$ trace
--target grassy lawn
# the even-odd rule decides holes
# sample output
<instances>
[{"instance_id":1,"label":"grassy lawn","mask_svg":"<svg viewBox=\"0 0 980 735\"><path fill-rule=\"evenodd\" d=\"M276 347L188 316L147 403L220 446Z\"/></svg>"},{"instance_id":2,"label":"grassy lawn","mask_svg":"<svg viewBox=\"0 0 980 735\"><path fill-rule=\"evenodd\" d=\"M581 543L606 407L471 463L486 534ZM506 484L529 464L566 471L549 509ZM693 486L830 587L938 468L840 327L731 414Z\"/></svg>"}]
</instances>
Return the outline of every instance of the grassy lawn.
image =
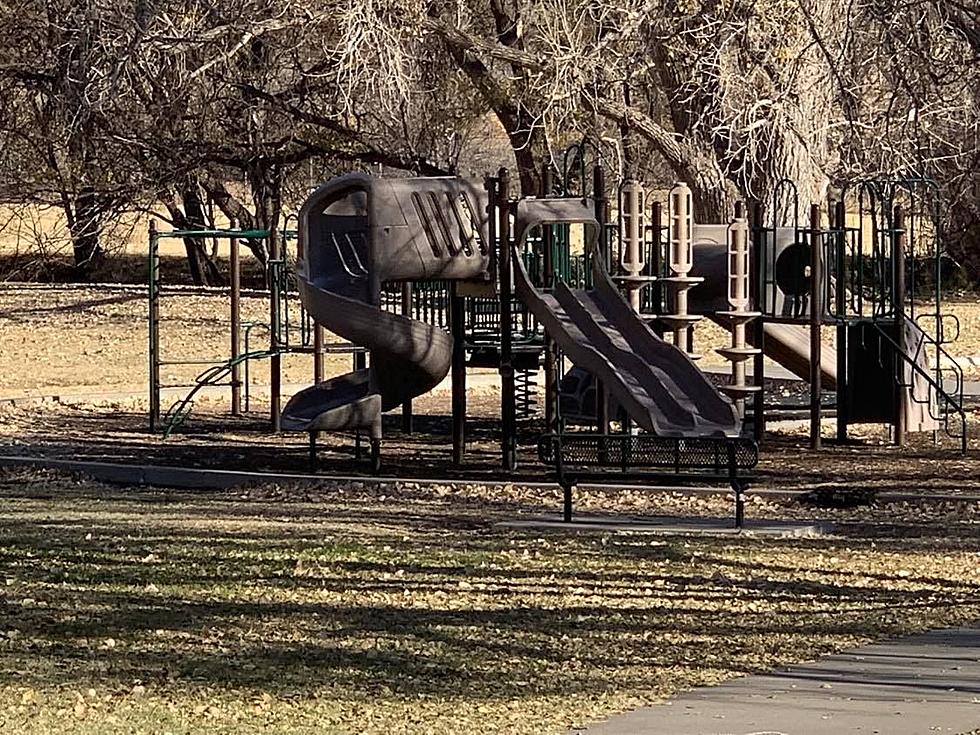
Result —
<instances>
[{"instance_id":1,"label":"grassy lawn","mask_svg":"<svg viewBox=\"0 0 980 735\"><path fill-rule=\"evenodd\" d=\"M554 732L695 686L786 662L803 660L883 636L980 619L977 570L980 511L976 504L900 506L838 512L756 503L750 515L831 518L841 523L838 536L809 539L701 539L633 534L519 532L494 528L494 521L555 502L545 491L323 484L313 489L266 487L197 495L117 488L53 473L0 471L0 606L0 732L87 733ZM727 514L723 499L653 498L647 512Z\"/></svg>"}]
</instances>

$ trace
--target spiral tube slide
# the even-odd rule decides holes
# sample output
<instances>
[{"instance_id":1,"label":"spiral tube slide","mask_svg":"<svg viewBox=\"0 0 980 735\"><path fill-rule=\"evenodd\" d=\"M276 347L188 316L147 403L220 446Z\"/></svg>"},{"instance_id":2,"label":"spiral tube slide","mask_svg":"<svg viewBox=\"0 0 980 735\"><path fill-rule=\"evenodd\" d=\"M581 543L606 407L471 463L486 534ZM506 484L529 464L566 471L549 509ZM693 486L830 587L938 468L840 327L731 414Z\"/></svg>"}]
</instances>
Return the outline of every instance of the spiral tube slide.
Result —
<instances>
[{"instance_id":1,"label":"spiral tube slide","mask_svg":"<svg viewBox=\"0 0 980 735\"><path fill-rule=\"evenodd\" d=\"M364 174L350 174L328 181L310 195L300 212L298 256L295 270L301 301L316 322L330 332L370 351L369 367L327 380L295 394L283 410L282 423L285 430L312 432L323 430L369 430L372 440L381 440L381 414L433 389L450 372L452 353L452 336L438 326L380 309L380 292L384 282L439 279L485 281L490 278L485 193L477 184L453 177L381 179Z\"/></svg>"}]
</instances>

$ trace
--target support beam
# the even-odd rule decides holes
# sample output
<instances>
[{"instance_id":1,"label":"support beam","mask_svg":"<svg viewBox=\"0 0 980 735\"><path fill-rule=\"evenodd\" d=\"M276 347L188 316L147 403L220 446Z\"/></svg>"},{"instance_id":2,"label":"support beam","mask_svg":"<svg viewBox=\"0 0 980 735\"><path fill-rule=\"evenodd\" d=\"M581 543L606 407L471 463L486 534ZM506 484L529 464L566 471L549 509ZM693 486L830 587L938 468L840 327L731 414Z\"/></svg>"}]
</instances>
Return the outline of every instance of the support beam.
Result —
<instances>
[{"instance_id":1,"label":"support beam","mask_svg":"<svg viewBox=\"0 0 980 735\"><path fill-rule=\"evenodd\" d=\"M846 272L847 263L846 256L847 246L846 215L845 202L839 201L834 204L832 229L836 231L837 244L836 257L836 273L835 306L838 322L836 329L836 440L840 445L848 442L848 398L847 391L848 349L847 298L846 287L847 283Z\"/></svg>"},{"instance_id":2,"label":"support beam","mask_svg":"<svg viewBox=\"0 0 980 735\"><path fill-rule=\"evenodd\" d=\"M402 315L408 318L412 318L413 296L413 287L411 282L402 283L401 294L401 311ZM412 400L408 399L402 405L402 411L401 426L403 433L410 434L413 432L413 409ZM455 327L453 327L454 331L454 351L455 349ZM456 282L452 282L454 287ZM452 292L455 293L455 287ZM455 362L453 368L455 371Z\"/></svg>"},{"instance_id":3,"label":"support beam","mask_svg":"<svg viewBox=\"0 0 980 735\"><path fill-rule=\"evenodd\" d=\"M463 298L457 294L457 281L450 281L450 327L452 332L453 346L451 369L452 437L453 449L453 463L458 466L462 464L465 452L465 432L467 405L466 392L465 316L465 303Z\"/></svg>"},{"instance_id":4,"label":"support beam","mask_svg":"<svg viewBox=\"0 0 980 735\"><path fill-rule=\"evenodd\" d=\"M596 245L596 249L592 256L600 258L608 269L608 249L606 239L606 199L604 173L600 165L596 165L593 170L593 189L594 211L599 229ZM607 434L609 430L608 394L602 382L596 376L595 381L595 394L597 425L598 434ZM591 270L588 263L586 263L587 273ZM601 448L603 454L605 450L604 443Z\"/></svg>"},{"instance_id":5,"label":"support beam","mask_svg":"<svg viewBox=\"0 0 980 735\"><path fill-rule=\"evenodd\" d=\"M557 430L559 380L558 375L558 351L554 339L546 330L544 336L545 407L545 419L547 431L552 432ZM543 289L548 293L554 286L555 277L554 260L554 229L552 225L545 225L542 232L543 258ZM552 170L548 163L543 165L541 197L545 198L550 197L552 192Z\"/></svg>"},{"instance_id":6,"label":"support beam","mask_svg":"<svg viewBox=\"0 0 980 735\"><path fill-rule=\"evenodd\" d=\"M281 272L283 265L279 245L279 239L270 231L267 237L269 252L268 284L270 291L270 419L272 432L278 434L281 430L281 381L282 377L280 347L280 300L281 292L280 288Z\"/></svg>"},{"instance_id":7,"label":"support beam","mask_svg":"<svg viewBox=\"0 0 980 735\"><path fill-rule=\"evenodd\" d=\"M148 275L149 297L149 318L148 322L149 348L149 427L151 432L157 430L160 420L161 379L160 374L160 337L159 333L160 319L160 296L159 237L156 221L151 219L149 225L149 271Z\"/></svg>"},{"instance_id":8,"label":"support beam","mask_svg":"<svg viewBox=\"0 0 980 735\"><path fill-rule=\"evenodd\" d=\"M812 449L819 450L821 446L821 395L822 391L821 360L822 354L821 332L823 308L822 267L822 233L820 229L820 205L812 204L810 216L810 348L810 444Z\"/></svg>"},{"instance_id":9,"label":"support beam","mask_svg":"<svg viewBox=\"0 0 980 735\"><path fill-rule=\"evenodd\" d=\"M517 465L515 372L513 365L513 336L511 250L510 197L510 177L506 168L502 168L498 176L496 196L496 210L498 214L499 248L499 259L498 288L500 311L500 357L502 429L501 448L503 469L513 471Z\"/></svg>"},{"instance_id":10,"label":"support beam","mask_svg":"<svg viewBox=\"0 0 980 735\"><path fill-rule=\"evenodd\" d=\"M241 311L240 246L238 238L232 236L230 240L229 272L230 290L230 320L231 324L230 347L230 355L233 362L231 369L231 412L233 416L240 416L242 411L242 365L236 361L241 353ZM235 230L237 225L233 218L229 224L229 230Z\"/></svg>"},{"instance_id":11,"label":"support beam","mask_svg":"<svg viewBox=\"0 0 980 735\"><path fill-rule=\"evenodd\" d=\"M761 312L762 316L753 323L755 347L759 350L753 361L753 380L758 389L754 395L753 408L753 437L756 442L761 442L765 433L765 339L766 297L764 239L762 231L763 227L764 215L761 202L754 202L751 211L751 226L752 244L751 257L753 277L752 282L752 301L755 310Z\"/></svg>"},{"instance_id":12,"label":"support beam","mask_svg":"<svg viewBox=\"0 0 980 735\"><path fill-rule=\"evenodd\" d=\"M895 341L901 350L905 350L905 315L904 308L906 297L905 273L906 269L906 248L905 214L901 205L896 205L893 214L892 252L893 270L893 305L895 317ZM904 374L905 368L903 355L895 355L895 444L901 448L906 442L909 390L905 387Z\"/></svg>"}]
</instances>

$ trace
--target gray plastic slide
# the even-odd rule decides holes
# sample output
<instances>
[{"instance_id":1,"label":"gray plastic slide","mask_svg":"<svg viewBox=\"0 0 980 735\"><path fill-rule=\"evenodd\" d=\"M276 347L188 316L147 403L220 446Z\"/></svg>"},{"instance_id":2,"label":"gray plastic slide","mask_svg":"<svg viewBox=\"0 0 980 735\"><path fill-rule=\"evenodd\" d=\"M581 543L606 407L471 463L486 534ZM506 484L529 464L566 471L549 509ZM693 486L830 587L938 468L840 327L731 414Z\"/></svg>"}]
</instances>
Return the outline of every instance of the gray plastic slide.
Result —
<instances>
[{"instance_id":1,"label":"gray plastic slide","mask_svg":"<svg viewBox=\"0 0 980 735\"><path fill-rule=\"evenodd\" d=\"M694 263L693 274L704 278L704 282L689 292L691 311L706 316L726 329L730 329L730 322L716 316L716 312L729 308L725 291L727 280L727 225L694 225ZM906 353L915 359L922 370L916 371L905 365L903 379L912 398L904 404L906 409L905 424L909 431L929 431L937 429L939 425L935 417L935 396L922 373L929 374L928 350L922 349L922 343L925 338L920 327L908 320L903 341ZM809 380L810 360L809 326L767 321L764 326L765 337L764 351L767 356L803 380ZM832 390L836 387L837 373L837 354L834 347L824 344L821 350L821 373L823 389ZM753 329L748 329L747 334L751 341L754 336ZM791 228L786 228L786 235L792 237L794 233Z\"/></svg>"},{"instance_id":2,"label":"gray plastic slide","mask_svg":"<svg viewBox=\"0 0 980 735\"><path fill-rule=\"evenodd\" d=\"M310 387L293 396L283 410L282 423L285 430L300 431L367 429L373 439L381 439L381 414L433 389L449 373L452 353L452 337L441 328L380 309L381 284L386 281L437 279L487 280L489 263L485 227L485 194L474 184L454 178L384 180L362 174L350 174L329 181L312 193L299 214L299 248L296 269L300 298L316 322L334 334L370 350L370 366Z\"/></svg>"},{"instance_id":3,"label":"gray plastic slide","mask_svg":"<svg viewBox=\"0 0 980 735\"><path fill-rule=\"evenodd\" d=\"M521 237L516 237L517 249L512 259L516 294L550 333L571 362L599 378L615 400L640 428L660 436L730 436L739 434L741 423L731 401L721 393L682 351L658 337L627 303L606 272L599 258L592 258L594 287L590 290L572 290L560 282L550 294L534 288L518 254ZM586 247L593 248L597 228L589 203L581 200L549 200L522 201L518 206L516 227L518 236L535 225L551 222L579 222L588 225L592 240Z\"/></svg>"}]
</instances>

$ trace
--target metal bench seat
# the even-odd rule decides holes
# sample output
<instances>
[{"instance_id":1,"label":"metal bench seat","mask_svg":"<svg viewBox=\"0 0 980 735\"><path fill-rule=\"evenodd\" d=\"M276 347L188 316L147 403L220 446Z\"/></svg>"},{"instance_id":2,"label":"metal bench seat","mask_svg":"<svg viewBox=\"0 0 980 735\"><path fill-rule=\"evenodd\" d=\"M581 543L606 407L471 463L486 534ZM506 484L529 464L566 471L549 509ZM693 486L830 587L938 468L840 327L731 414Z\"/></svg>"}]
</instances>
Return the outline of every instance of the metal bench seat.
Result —
<instances>
[{"instance_id":1,"label":"metal bench seat","mask_svg":"<svg viewBox=\"0 0 980 735\"><path fill-rule=\"evenodd\" d=\"M539 460L553 468L555 478L563 490L563 517L566 522L572 521L572 488L586 481L607 485L612 481L631 482L672 482L694 484L723 479L729 483L735 494L735 526L742 529L744 521L744 495L753 476L751 470L758 464L758 447L755 441L746 438L714 437L675 438L641 434L615 433L607 434L571 432L541 435L538 444Z\"/></svg>"}]
</instances>

